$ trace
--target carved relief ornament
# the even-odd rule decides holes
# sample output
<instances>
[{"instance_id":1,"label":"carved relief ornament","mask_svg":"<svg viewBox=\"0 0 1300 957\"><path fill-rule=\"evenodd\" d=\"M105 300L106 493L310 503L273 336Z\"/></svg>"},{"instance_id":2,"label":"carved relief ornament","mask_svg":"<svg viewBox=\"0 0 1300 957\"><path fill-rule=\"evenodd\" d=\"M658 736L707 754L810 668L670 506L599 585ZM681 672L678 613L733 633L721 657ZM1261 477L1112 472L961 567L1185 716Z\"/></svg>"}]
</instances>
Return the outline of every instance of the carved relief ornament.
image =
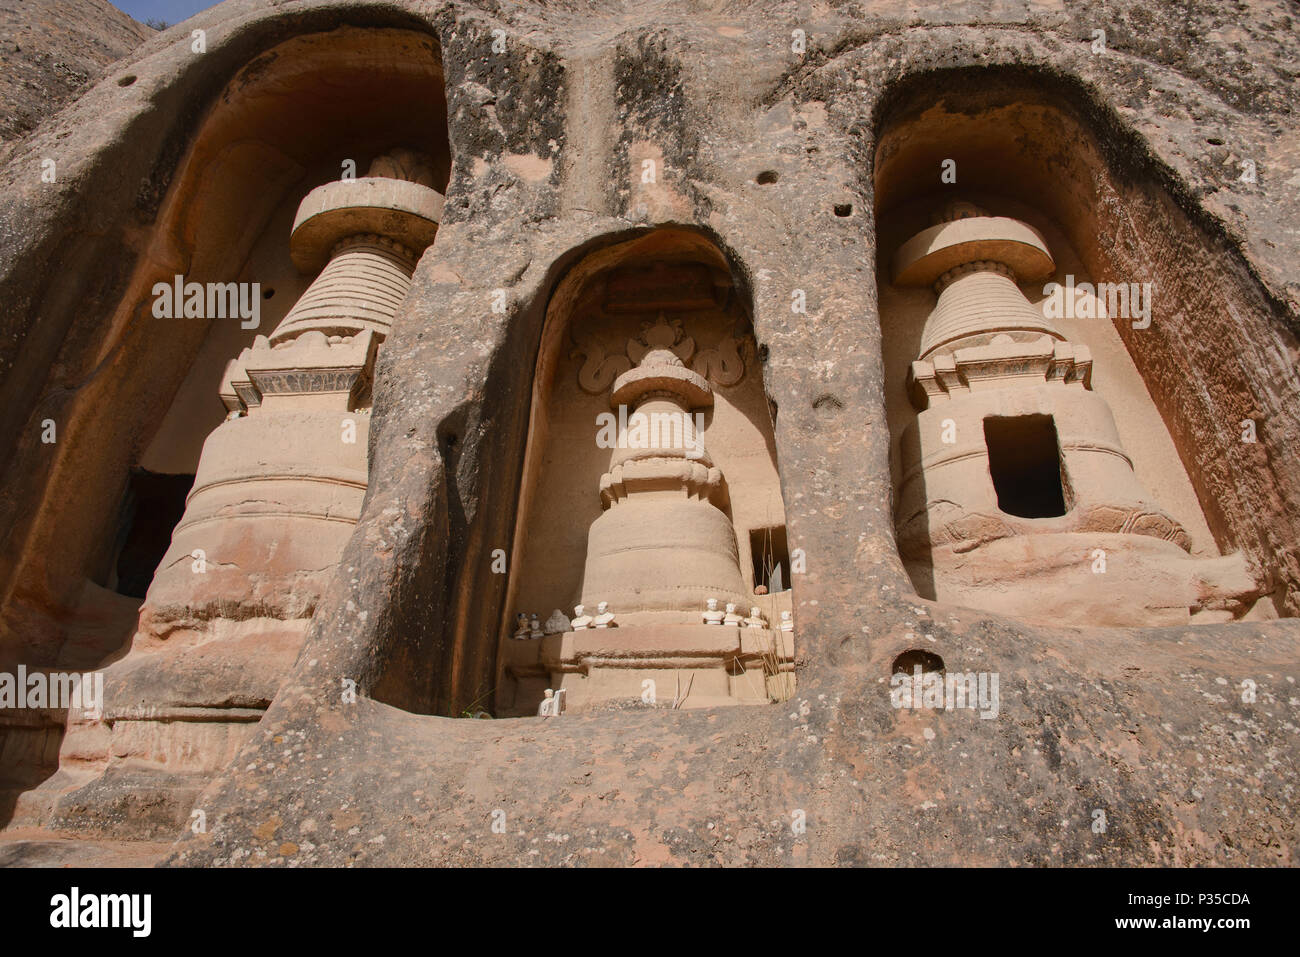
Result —
<instances>
[{"instance_id":1,"label":"carved relief ornament","mask_svg":"<svg viewBox=\"0 0 1300 957\"><path fill-rule=\"evenodd\" d=\"M743 341L734 335L722 338L715 346L697 352L695 340L686 334L681 319L669 319L661 312L655 321L644 321L639 335L627 340L621 352L611 352L597 333L590 329L573 329L574 347L569 356L575 358L581 356L584 360L578 374L579 386L592 396L602 394L610 388L616 378L636 366L653 350L667 350L673 352L688 368L717 385L726 387L737 384L744 375Z\"/></svg>"}]
</instances>

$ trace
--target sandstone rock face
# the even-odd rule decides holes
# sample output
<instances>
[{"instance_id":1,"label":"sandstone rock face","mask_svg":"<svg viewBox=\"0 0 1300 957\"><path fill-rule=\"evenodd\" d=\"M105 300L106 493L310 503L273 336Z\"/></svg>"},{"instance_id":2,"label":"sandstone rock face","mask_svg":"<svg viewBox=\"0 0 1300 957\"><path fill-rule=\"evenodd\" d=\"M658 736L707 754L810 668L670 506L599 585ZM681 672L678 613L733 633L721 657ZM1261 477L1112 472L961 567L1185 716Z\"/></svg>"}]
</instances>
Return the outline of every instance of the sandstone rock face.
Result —
<instances>
[{"instance_id":1,"label":"sandstone rock face","mask_svg":"<svg viewBox=\"0 0 1300 957\"><path fill-rule=\"evenodd\" d=\"M0 143L19 139L105 73L106 69L154 34L153 30L128 16L107 0L5 0L0 5L0 105Z\"/></svg>"},{"instance_id":2,"label":"sandstone rock face","mask_svg":"<svg viewBox=\"0 0 1300 957\"><path fill-rule=\"evenodd\" d=\"M209 35L201 57L178 30L151 40L122 88L110 77L13 149L0 175L0 296L7 305L0 345L0 673L24 667L105 673L105 713L87 719L57 708L0 712L0 820L103 840L174 838L169 864L1294 864L1300 569L1297 371L1300 146L1289 67L1300 50L1291 8L1262 0L1231 19L1215 5L1014 3L708 4L362 2L308 0L284 6L229 0L192 21ZM150 289L178 274L200 283L260 283L261 323L156 316ZM617 405L705 416L666 451L599 447L594 416ZM1048 315L1046 284L1124 284L1151 285L1150 309ZM151 502L140 475L194 476L168 542L149 553L134 515ZM319 219L387 238L412 254L393 256L311 225ZM146 597L118 590L140 573L120 556L148 553L161 563ZM902 699L914 674L964 693ZM1055 451L1052 497L1030 447ZM342 415L360 415L355 446L336 438ZM331 308L321 276L361 313ZM358 275L386 285L357 304ZM57 183L32 173L57 153ZM953 202L952 232L928 234ZM387 191L377 222L365 197Z\"/></svg>"}]
</instances>

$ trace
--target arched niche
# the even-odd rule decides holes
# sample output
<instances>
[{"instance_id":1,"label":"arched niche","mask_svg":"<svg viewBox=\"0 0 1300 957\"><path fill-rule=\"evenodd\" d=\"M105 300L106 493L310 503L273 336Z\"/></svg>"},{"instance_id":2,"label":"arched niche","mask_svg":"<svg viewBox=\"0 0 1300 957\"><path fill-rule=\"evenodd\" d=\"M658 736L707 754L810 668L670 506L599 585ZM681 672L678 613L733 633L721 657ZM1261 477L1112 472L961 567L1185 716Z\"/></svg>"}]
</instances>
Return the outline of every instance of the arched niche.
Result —
<instances>
[{"instance_id":1,"label":"arched niche","mask_svg":"<svg viewBox=\"0 0 1300 957\"><path fill-rule=\"evenodd\" d=\"M1058 624L1157 624L1273 617L1296 612L1295 480L1273 469L1277 443L1296 432L1295 416L1278 399L1276 357L1294 353L1295 339L1236 253L1193 210L1171 177L1154 170L1137 138L1068 83L1013 71L960 69L910 78L891 91L880 111L873 169L879 254L877 270L899 547L919 595ZM1052 319L1061 336L1045 335L1049 382L1088 392L1086 399L1057 410L1054 398L990 399L999 385L987 354L995 335L957 339L947 355L916 366L940 337L929 318L954 279L935 249L947 242L937 231L969 228L939 223L955 201L973 204L989 230L992 217L1028 227L1021 240L1045 247L1053 261L1042 275L1026 264L1013 277L1028 310L1053 317L1068 294L1081 305L1076 315ZM1086 314L1108 295L1087 285L1135 283L1150 295L1150 319L1111 298L1112 313ZM1043 330L1003 332L1001 346L1023 351ZM1060 487L1025 495L1022 478L1041 484L1055 472ZM954 417L933 412L953 400L981 407ZM1242 421L1259 422L1259 442L1242 442ZM1090 475L1104 451L1118 471ZM1165 555L1156 539L1181 543L1181 554ZM942 422L963 434L939 437ZM954 359L956 347L980 347ZM927 273L925 254L940 264Z\"/></svg>"},{"instance_id":2,"label":"arched niche","mask_svg":"<svg viewBox=\"0 0 1300 957\"><path fill-rule=\"evenodd\" d=\"M173 651L146 669L127 661L108 681L134 681L161 712L176 702L228 705L230 720L173 722L193 734L127 742L131 758L148 756L161 771L184 774L217 767L233 754L292 662L331 558L323 552L313 580L257 591L240 582L226 589L209 573L213 593L200 602L162 601L174 622L137 633L140 597L181 513L206 439L228 416L220 394L228 363L279 323L320 271L302 271L290 256L290 235L299 205L313 189L349 174L364 178L374 159L399 146L429 158L434 189L445 190L451 164L440 48L430 33L386 26L348 26L281 39L236 72L190 129L171 131L183 144L153 221L127 230L134 268L125 292L113 302L94 303L93 349L69 337L34 415L57 414L59 437L52 466L33 499L20 547L12 553L3 650L32 667L79 669L105 666L131 649ZM259 323L248 329L240 318L157 318L154 286L178 276L191 283L259 283ZM11 734L4 752L12 780L37 780L49 773L63 733L61 713ZM247 622L260 618L283 621L284 641L226 630L198 636L213 621ZM102 740L63 741L63 764L102 770ZM227 639L222 652L236 668L214 665L211 648L191 659L192 647L211 637ZM135 549L132 587L121 586L123 560ZM342 516L340 547L356 514ZM365 435L355 447L364 477Z\"/></svg>"},{"instance_id":3,"label":"arched niche","mask_svg":"<svg viewBox=\"0 0 1300 957\"><path fill-rule=\"evenodd\" d=\"M692 707L761 702L788 696L792 688L792 632L781 630L782 612L791 612L789 560L770 409L750 324L750 304L719 249L702 234L665 228L587 254L562 277L548 303L532 387L531 408L504 613L500 623L495 709L498 716L534 714L546 688L565 689L570 710L631 703ZM636 413L654 405L627 405L626 446L610 448L600 429L617 418L621 385L651 361L642 354L657 347L681 357L674 381L709 385L684 407L698 426L702 452L696 462L661 457L658 451L634 452ZM718 624L705 624L708 597L718 598ZM658 478L636 473L628 458L650 463ZM600 628L600 601L615 616L610 628ZM724 621L725 604L734 604L736 619ZM574 608L585 604L586 627ZM523 633L515 615L526 614ZM537 614L537 630L526 617Z\"/></svg>"},{"instance_id":4,"label":"arched niche","mask_svg":"<svg viewBox=\"0 0 1300 957\"><path fill-rule=\"evenodd\" d=\"M139 235L139 260L127 293L105 311L103 345L86 362L69 414L60 418L59 454L24 548L23 593L59 616L80 602L85 581L110 591L119 547L120 506L133 468L170 475L193 474L204 439L227 413L217 395L227 361L275 326L314 277L300 273L289 257L288 236L299 201L316 185L339 179L346 159L363 175L372 158L393 145L408 145L434 157L438 187L444 188L450 166L441 65L433 37L401 29L341 28L332 32L295 37L274 47L240 71L208 111L179 164L155 224ZM260 325L242 329L240 320L160 319L152 316L153 286L178 274L194 282L258 281L262 288Z\"/></svg>"},{"instance_id":5,"label":"arched niche","mask_svg":"<svg viewBox=\"0 0 1300 957\"><path fill-rule=\"evenodd\" d=\"M394 146L408 147L432 159L435 189L444 193L450 170L443 75L435 38L408 30L351 27L292 38L246 66L227 87L196 138L166 203L176 216L150 248L150 257L158 262L187 260L186 276L232 276L262 284L262 318L258 329L241 329L239 323L213 324L181 389L144 455L145 466L168 472L196 463L203 439L225 415L220 403L213 403L227 361L260 334L267 334L286 314L315 276L296 267L289 255L289 234L301 199L316 186L340 179L346 170L362 177L374 158Z\"/></svg>"}]
</instances>

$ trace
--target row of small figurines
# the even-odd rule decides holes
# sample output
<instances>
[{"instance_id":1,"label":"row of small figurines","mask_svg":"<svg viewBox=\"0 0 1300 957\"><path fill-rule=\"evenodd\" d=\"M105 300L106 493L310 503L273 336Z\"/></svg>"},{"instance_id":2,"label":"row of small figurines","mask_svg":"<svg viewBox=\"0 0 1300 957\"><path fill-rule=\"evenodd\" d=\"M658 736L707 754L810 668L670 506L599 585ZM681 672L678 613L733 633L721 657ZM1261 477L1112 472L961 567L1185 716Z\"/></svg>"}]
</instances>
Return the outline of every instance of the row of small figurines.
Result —
<instances>
[{"instance_id":1,"label":"row of small figurines","mask_svg":"<svg viewBox=\"0 0 1300 957\"><path fill-rule=\"evenodd\" d=\"M511 637L516 640L530 640L540 639L547 635L583 630L616 627L615 614L609 611L607 602L602 601L598 604L596 616L585 615L585 607L582 603L575 606L575 617L571 620L559 609L555 609L543 625L536 613L528 615L520 611L516 617L517 628ZM725 612L718 610L718 599L708 598L702 614L703 623L707 625L724 625L757 629L765 629L769 625L758 606L751 606L749 618L743 617L736 612L737 604L727 602ZM778 629L784 632L793 632L793 623L790 610L782 610Z\"/></svg>"},{"instance_id":2,"label":"row of small figurines","mask_svg":"<svg viewBox=\"0 0 1300 957\"><path fill-rule=\"evenodd\" d=\"M726 603L724 612L718 610L718 599L711 598L706 600L706 607L702 614L703 623L707 625L722 625L760 629L767 629L768 623L758 606L751 606L749 618L743 617L736 611L737 605L733 603ZM781 611L780 631L793 631L793 624L790 611Z\"/></svg>"},{"instance_id":3,"label":"row of small figurines","mask_svg":"<svg viewBox=\"0 0 1300 957\"><path fill-rule=\"evenodd\" d=\"M520 611L516 617L517 626L512 638L517 640L540 639L547 635L587 629L616 627L615 614L609 611L607 602L598 602L597 615L593 616L585 614L585 606L581 604L575 606L575 617L571 620L559 609L555 609L543 626L536 613L528 615Z\"/></svg>"}]
</instances>

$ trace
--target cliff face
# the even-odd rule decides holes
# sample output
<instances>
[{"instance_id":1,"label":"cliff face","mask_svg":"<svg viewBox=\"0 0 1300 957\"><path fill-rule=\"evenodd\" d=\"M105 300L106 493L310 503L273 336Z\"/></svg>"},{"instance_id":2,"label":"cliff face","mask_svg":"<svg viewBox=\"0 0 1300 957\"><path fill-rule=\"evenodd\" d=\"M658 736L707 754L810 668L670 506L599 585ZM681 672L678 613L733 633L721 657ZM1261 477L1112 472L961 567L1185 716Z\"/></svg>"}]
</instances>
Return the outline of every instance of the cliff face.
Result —
<instances>
[{"instance_id":1,"label":"cliff face","mask_svg":"<svg viewBox=\"0 0 1300 957\"><path fill-rule=\"evenodd\" d=\"M106 69L154 33L105 0L0 0L0 142L8 142L22 137L103 75Z\"/></svg>"},{"instance_id":2,"label":"cliff face","mask_svg":"<svg viewBox=\"0 0 1300 957\"><path fill-rule=\"evenodd\" d=\"M232 203L187 204L186 151L218 134L273 141L283 125L338 103L342 83L251 123L203 126L222 97L236 104L277 62L301 73L284 46L300 36L304 61L339 27L416 34L411 51L437 50L452 168L437 242L419 262L376 373L366 503L287 678L225 769L174 798L152 764L117 762L90 784L55 779L40 823L82 835L176 836L173 865L286 864L1295 864L1300 754L1295 738L1299 497L1297 367L1300 146L1293 111L1297 35L1288 5L1258 0L1234 23L1212 3L913 2L775 3L416 3L409 0L229 0L192 21L210 33L205 56L193 57L183 31L164 32L131 67L139 82L120 87L115 73L15 147L0 177L0 447L0 660L67 662L98 607L76 590L106 545L86 530L127 470L122 438L149 428L164 374L196 361L203 327L174 323L152 336L144 317L156 236L190 244L156 266L164 276L189 266L193 238L167 217L172 207L242 226L283 167L270 149L230 173ZM770 405L790 544L807 555L794 580L797 696L779 706L682 710L640 704L549 719L458 720L495 681L495 632L506 604L491 553L512 545L539 346L556 289L594 253L675 229L716 247L752 322ZM1281 619L1153 627L1065 627L923 598L903 570L895 534L883 293L905 202L940 200L949 157L961 188L1009 194L1057 217L1095 274L1153 284L1163 298L1155 323L1121 347L1164 413L1225 549L1253 549L1270 561ZM998 678L996 708L902 706L890 697L895 673L925 660L956 676ZM207 723L246 709L210 658L126 703L142 709L222 694ZM288 137L337 175L342 146L310 138L350 126L302 121ZM59 159L58 182L43 185L30 174L44 155ZM267 662L266 646L240 635L250 671ZM205 813L209 831L189 830L190 808ZM58 444L41 442L45 420L58 424ZM418 99L388 92L404 112Z\"/></svg>"}]
</instances>

